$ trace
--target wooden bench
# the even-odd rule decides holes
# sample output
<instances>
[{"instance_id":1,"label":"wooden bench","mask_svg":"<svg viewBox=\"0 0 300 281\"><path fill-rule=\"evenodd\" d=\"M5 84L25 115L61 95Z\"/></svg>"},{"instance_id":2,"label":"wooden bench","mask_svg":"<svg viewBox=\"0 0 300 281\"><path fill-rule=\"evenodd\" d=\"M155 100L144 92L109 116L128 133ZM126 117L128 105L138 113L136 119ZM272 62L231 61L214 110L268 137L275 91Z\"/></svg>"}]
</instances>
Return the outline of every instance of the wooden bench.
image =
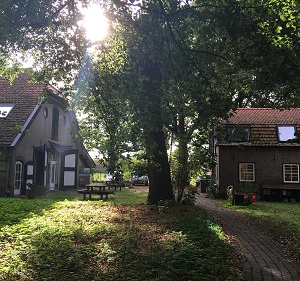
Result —
<instances>
[{"instance_id":1,"label":"wooden bench","mask_svg":"<svg viewBox=\"0 0 300 281\"><path fill-rule=\"evenodd\" d=\"M88 193L90 201L91 199L92 194L100 195L100 199L102 200L104 195L107 196L104 198L108 199L108 195L111 194L115 194L114 191L110 190L100 190L102 191L97 190L93 190L81 189L82 190L78 190L76 191L80 194L83 194L83 200L86 200L86 196Z\"/></svg>"}]
</instances>

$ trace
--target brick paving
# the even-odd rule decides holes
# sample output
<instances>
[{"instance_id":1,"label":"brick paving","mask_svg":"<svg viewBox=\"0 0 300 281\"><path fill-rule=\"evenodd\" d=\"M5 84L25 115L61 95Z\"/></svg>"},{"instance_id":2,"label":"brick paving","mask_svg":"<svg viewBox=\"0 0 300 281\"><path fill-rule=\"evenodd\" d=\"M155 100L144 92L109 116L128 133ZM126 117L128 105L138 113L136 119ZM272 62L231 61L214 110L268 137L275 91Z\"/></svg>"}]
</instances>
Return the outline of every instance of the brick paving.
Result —
<instances>
[{"instance_id":1,"label":"brick paving","mask_svg":"<svg viewBox=\"0 0 300 281\"><path fill-rule=\"evenodd\" d=\"M284 252L283 248L279 245L271 238L265 234L258 228L252 225L250 225L245 214L231 210L215 206L211 199L206 197L206 193L202 193L196 196L196 204L202 207L215 217L222 227L225 232L233 237L233 244L240 251L242 262L242 270L246 280L249 281L300 281L300 266Z\"/></svg>"}]
</instances>

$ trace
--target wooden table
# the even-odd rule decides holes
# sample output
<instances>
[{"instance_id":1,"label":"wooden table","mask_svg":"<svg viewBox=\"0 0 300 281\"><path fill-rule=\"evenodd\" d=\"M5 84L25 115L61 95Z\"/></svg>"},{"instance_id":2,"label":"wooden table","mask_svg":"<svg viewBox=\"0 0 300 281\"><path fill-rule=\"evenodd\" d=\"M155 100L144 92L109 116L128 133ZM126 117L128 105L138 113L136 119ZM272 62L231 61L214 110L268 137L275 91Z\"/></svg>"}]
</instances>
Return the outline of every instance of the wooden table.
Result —
<instances>
[{"instance_id":1,"label":"wooden table","mask_svg":"<svg viewBox=\"0 0 300 281\"><path fill-rule=\"evenodd\" d=\"M89 197L89 200L91 200L92 193L93 194L101 195L100 196L101 201L103 199L103 195L105 195L107 200L109 194L114 194L114 191L110 190L106 190L106 189L108 186L108 185L101 183L91 183L86 185L86 189L77 190L79 194L83 194L83 200L86 200L86 196L88 193Z\"/></svg>"},{"instance_id":2,"label":"wooden table","mask_svg":"<svg viewBox=\"0 0 300 281\"><path fill-rule=\"evenodd\" d=\"M120 192L125 186L125 184L123 183L108 183L107 187L109 188L107 189L114 189L116 191L119 187Z\"/></svg>"},{"instance_id":3,"label":"wooden table","mask_svg":"<svg viewBox=\"0 0 300 281\"><path fill-rule=\"evenodd\" d=\"M96 190L96 188L100 191L104 191L108 185L107 185L103 183L90 183L86 185L86 189L89 190L93 191L95 187Z\"/></svg>"}]
</instances>

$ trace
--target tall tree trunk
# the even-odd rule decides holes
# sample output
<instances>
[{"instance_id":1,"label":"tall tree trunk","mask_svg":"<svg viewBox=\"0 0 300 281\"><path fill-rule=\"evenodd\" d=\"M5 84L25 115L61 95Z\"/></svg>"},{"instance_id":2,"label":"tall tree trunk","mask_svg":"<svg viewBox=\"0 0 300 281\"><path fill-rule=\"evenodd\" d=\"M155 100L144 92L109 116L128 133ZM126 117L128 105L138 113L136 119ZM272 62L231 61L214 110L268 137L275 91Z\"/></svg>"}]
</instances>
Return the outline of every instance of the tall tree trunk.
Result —
<instances>
[{"instance_id":1,"label":"tall tree trunk","mask_svg":"<svg viewBox=\"0 0 300 281\"><path fill-rule=\"evenodd\" d=\"M162 83L162 76L159 65L153 62L149 57L146 57L143 69L143 74L146 78L143 84L144 105L142 120L143 132L144 132L148 163L149 185L148 203L153 204L158 203L159 200L174 200L174 196L171 183L170 172L170 166L168 160L167 150L165 140L165 136L163 130L164 123L161 111L161 93L160 91Z\"/></svg>"},{"instance_id":2,"label":"tall tree trunk","mask_svg":"<svg viewBox=\"0 0 300 281\"><path fill-rule=\"evenodd\" d=\"M174 200L174 196L171 184L170 173L170 169L165 141L165 136L163 131L158 131L154 132L148 132L146 138L146 146L148 158L148 165L149 185L148 204L155 204L161 200Z\"/></svg>"},{"instance_id":3,"label":"tall tree trunk","mask_svg":"<svg viewBox=\"0 0 300 281\"><path fill-rule=\"evenodd\" d=\"M185 187L186 187L188 180L188 148L189 138L185 129L185 121L184 114L179 115L178 126L178 169L176 174L177 194L177 202L181 203L180 202L183 196Z\"/></svg>"}]
</instances>

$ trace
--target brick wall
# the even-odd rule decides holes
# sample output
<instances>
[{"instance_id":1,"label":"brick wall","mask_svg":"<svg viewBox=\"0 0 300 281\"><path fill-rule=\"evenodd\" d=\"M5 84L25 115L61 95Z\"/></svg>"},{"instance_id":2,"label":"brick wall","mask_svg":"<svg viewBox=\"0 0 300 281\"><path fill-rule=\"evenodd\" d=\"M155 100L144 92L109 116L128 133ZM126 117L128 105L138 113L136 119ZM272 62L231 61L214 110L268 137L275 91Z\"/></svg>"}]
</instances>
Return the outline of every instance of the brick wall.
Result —
<instances>
[{"instance_id":1,"label":"brick wall","mask_svg":"<svg viewBox=\"0 0 300 281\"><path fill-rule=\"evenodd\" d=\"M271 185L279 185L283 184L283 164L289 164L291 163L300 164L300 147L295 146L291 147L260 147L248 146L250 147L243 146L235 147L225 146L221 146L219 150L219 188L220 196L223 197L227 186L232 185L237 189L250 188L256 191L260 191L261 186L268 184ZM249 162L255 164L255 182L246 184L239 182L239 162ZM300 188L300 184L293 184L293 187L297 187Z\"/></svg>"}]
</instances>

